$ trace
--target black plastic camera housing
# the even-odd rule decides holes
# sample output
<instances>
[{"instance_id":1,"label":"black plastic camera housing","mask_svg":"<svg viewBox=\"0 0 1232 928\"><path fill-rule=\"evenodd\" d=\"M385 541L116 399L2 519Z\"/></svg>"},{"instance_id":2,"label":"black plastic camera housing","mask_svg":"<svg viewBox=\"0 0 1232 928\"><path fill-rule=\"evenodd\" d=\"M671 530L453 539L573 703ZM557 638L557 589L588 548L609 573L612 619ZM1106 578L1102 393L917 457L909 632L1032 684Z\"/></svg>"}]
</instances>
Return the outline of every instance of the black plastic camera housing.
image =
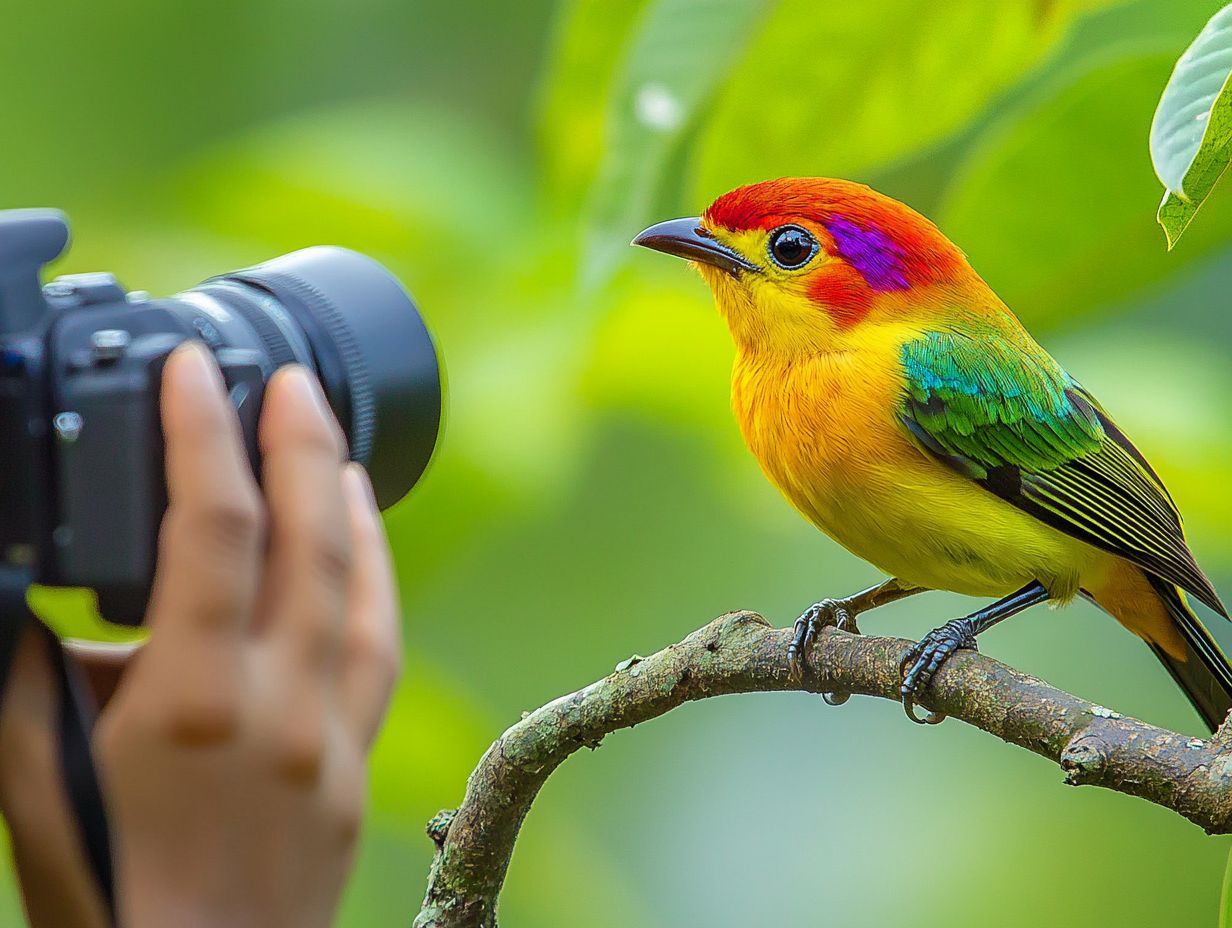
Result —
<instances>
[{"instance_id":1,"label":"black plastic camera housing","mask_svg":"<svg viewBox=\"0 0 1232 928\"><path fill-rule=\"evenodd\" d=\"M94 589L104 618L126 624L141 623L154 571L158 530L166 505L159 398L162 369L169 352L186 339L200 339L214 352L240 419L250 460L258 473L256 429L265 383L279 366L297 361L315 372L348 439L350 457L366 465L382 509L399 500L421 477L436 443L441 417L441 376L434 345L411 298L388 270L364 255L334 246L310 248L210 280L173 297L153 299L143 292L128 292L107 272L66 276L40 286L41 267L61 255L68 243L67 219L56 210L0 210L0 545L0 570L18 572L30 583Z\"/></svg>"}]
</instances>

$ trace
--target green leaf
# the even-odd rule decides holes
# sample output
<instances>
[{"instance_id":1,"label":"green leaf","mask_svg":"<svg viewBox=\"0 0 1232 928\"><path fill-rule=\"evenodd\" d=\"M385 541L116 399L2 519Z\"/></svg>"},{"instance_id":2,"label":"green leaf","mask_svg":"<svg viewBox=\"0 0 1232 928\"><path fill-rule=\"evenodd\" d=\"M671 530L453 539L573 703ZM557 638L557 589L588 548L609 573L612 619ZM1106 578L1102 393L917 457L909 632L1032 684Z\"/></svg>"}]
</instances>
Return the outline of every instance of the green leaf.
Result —
<instances>
[{"instance_id":1,"label":"green leaf","mask_svg":"<svg viewBox=\"0 0 1232 928\"><path fill-rule=\"evenodd\" d=\"M1156 217L1166 236L1167 248L1170 252L1175 246L1196 215L1200 204L1196 204L1191 200L1185 200L1170 191L1166 191L1158 208Z\"/></svg>"},{"instance_id":2,"label":"green leaf","mask_svg":"<svg viewBox=\"0 0 1232 928\"><path fill-rule=\"evenodd\" d=\"M779 5L724 88L697 148L691 199L702 204L740 184L786 175L853 176L887 165L957 131L1042 58L1065 33L1080 7L1072 3L988 3L984 0L888 0L875 4L828 4L822 16L813 0L786 0Z\"/></svg>"},{"instance_id":3,"label":"green leaf","mask_svg":"<svg viewBox=\"0 0 1232 928\"><path fill-rule=\"evenodd\" d=\"M1178 60L1157 107L1151 129L1150 147L1153 164L1158 177L1168 190L1187 200L1193 198L1185 183L1187 173L1200 156L1208 157L1212 151L1223 147L1232 135L1232 123L1228 111L1227 81L1232 69L1232 3L1212 18Z\"/></svg>"},{"instance_id":4,"label":"green leaf","mask_svg":"<svg viewBox=\"0 0 1232 928\"><path fill-rule=\"evenodd\" d=\"M1169 252L1173 249L1211 193L1219 179L1227 171L1232 154L1232 144L1226 142L1218 151L1201 153L1187 174L1185 182L1190 196L1184 197L1171 191L1166 191L1157 213L1157 220L1164 230Z\"/></svg>"},{"instance_id":5,"label":"green leaf","mask_svg":"<svg viewBox=\"0 0 1232 928\"><path fill-rule=\"evenodd\" d=\"M1108 306L1183 269L1187 264L1158 249L1156 226L1139 205L1158 188L1141 141L1145 118L1176 55L1172 50L1124 48L1044 89L992 126L959 171L938 212L939 226L967 253L972 265L1029 325L1068 322ZM1204 227L1193 231L1188 261L1225 244L1232 233L1232 210L1216 212Z\"/></svg>"},{"instance_id":6,"label":"green leaf","mask_svg":"<svg viewBox=\"0 0 1232 928\"><path fill-rule=\"evenodd\" d=\"M1150 133L1150 150L1155 172L1167 190L1156 217L1165 232L1169 250L1174 247L1232 159L1232 35L1232 4L1225 7L1210 20L1177 62L1156 110Z\"/></svg>"},{"instance_id":7,"label":"green leaf","mask_svg":"<svg viewBox=\"0 0 1232 928\"><path fill-rule=\"evenodd\" d=\"M767 0L653 0L636 30L616 79L609 112L606 150L587 206L587 237L581 280L590 287L602 281L625 255L630 238L655 217L653 211L673 158L732 61L738 55Z\"/></svg>"}]
</instances>

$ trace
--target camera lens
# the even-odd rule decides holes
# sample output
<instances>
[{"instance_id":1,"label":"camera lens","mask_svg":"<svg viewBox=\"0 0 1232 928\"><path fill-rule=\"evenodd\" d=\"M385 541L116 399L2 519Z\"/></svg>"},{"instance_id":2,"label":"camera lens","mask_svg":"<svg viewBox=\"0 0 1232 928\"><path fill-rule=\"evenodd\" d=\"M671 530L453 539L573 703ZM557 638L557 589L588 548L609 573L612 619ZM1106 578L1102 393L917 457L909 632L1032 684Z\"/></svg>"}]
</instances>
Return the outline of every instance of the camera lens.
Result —
<instances>
[{"instance_id":1,"label":"camera lens","mask_svg":"<svg viewBox=\"0 0 1232 928\"><path fill-rule=\"evenodd\" d=\"M301 250L250 268L222 275L176 297L183 307L193 307L192 323L203 339L212 346L256 350L270 373L283 363L300 362L315 370L329 402L347 436L352 459L365 464L371 476L378 505L386 509L409 491L425 470L436 443L441 417L442 392L440 371L433 342L413 302L398 280L376 261L348 249L321 246Z\"/></svg>"}]
</instances>

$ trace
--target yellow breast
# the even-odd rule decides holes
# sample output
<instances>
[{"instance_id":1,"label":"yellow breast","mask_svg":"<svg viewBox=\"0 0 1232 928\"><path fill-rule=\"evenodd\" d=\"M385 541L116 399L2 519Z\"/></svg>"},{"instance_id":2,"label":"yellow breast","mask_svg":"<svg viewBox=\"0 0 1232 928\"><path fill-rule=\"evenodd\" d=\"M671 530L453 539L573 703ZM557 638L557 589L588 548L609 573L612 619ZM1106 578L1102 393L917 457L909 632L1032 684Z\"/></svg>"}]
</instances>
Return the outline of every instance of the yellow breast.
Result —
<instances>
[{"instance_id":1,"label":"yellow breast","mask_svg":"<svg viewBox=\"0 0 1232 928\"><path fill-rule=\"evenodd\" d=\"M1002 596L1038 578L1061 600L1073 595L1095 551L1029 516L939 462L913 444L897 417L905 388L899 350L904 341L919 334L903 326L885 325L862 333L860 343L805 357L786 358L740 351L733 370L732 401L745 440L767 476L803 515L850 551L888 573L915 584L979 596Z\"/></svg>"}]
</instances>

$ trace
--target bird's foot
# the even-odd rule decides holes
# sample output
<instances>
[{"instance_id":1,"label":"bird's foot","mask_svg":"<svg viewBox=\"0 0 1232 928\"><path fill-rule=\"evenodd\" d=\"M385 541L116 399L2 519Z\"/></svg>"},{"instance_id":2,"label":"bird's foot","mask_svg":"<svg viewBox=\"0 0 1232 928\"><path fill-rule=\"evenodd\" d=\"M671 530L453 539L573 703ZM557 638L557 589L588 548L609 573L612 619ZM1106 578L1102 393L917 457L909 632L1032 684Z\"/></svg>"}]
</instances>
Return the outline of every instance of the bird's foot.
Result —
<instances>
[{"instance_id":1,"label":"bird's foot","mask_svg":"<svg viewBox=\"0 0 1232 928\"><path fill-rule=\"evenodd\" d=\"M916 701L928 686L939 667L958 649L978 650L973 622L969 619L962 618L950 621L930 632L905 652L900 662L901 687L900 691L905 712L912 721L921 724L936 724L944 720L945 714L932 712L923 718L917 716L914 710Z\"/></svg>"},{"instance_id":2,"label":"bird's foot","mask_svg":"<svg viewBox=\"0 0 1232 928\"><path fill-rule=\"evenodd\" d=\"M856 622L856 613L850 608L848 600L836 599L825 599L810 606L795 622L792 640L788 647L787 656L793 675L799 675L804 654L815 639L820 629L828 625L855 634L860 634ZM821 693L824 701L831 706L843 705L850 697L850 693Z\"/></svg>"},{"instance_id":3,"label":"bird's foot","mask_svg":"<svg viewBox=\"0 0 1232 928\"><path fill-rule=\"evenodd\" d=\"M789 661L795 662L801 659L821 628L828 626L833 626L841 630L859 634L854 615L850 610L847 599L825 599L810 606L795 622L793 638L788 647L787 656Z\"/></svg>"}]
</instances>

